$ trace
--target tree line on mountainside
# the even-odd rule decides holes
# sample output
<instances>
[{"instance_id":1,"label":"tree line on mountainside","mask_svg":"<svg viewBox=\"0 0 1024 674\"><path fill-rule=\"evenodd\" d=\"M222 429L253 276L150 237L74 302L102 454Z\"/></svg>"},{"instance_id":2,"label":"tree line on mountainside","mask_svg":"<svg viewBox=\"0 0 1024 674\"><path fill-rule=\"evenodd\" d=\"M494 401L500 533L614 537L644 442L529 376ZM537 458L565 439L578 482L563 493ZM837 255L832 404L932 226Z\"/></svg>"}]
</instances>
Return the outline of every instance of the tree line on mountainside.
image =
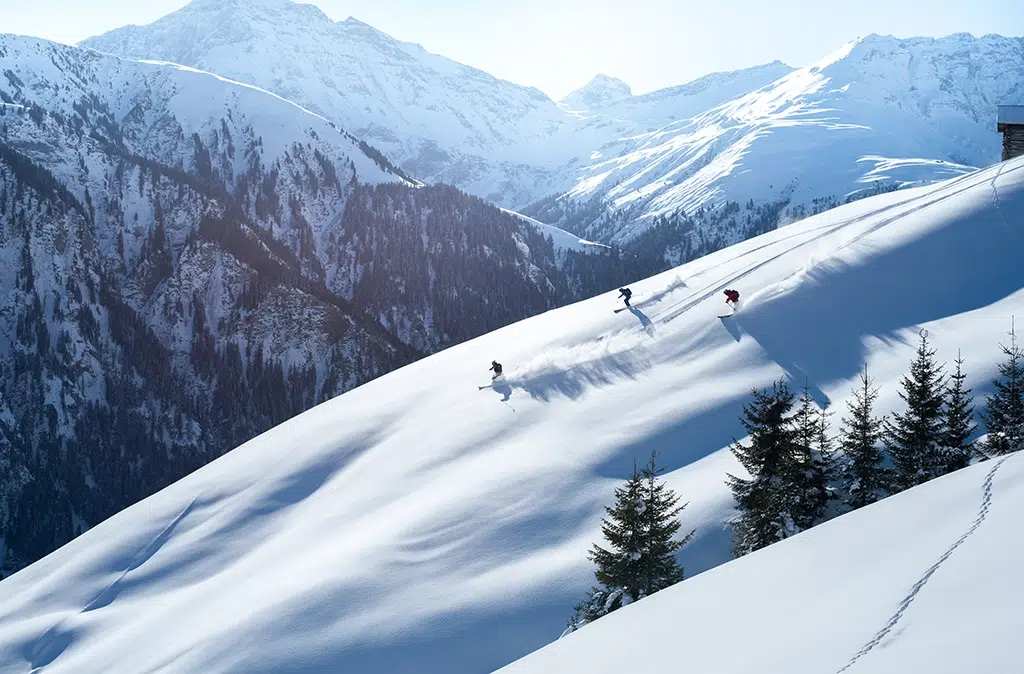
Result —
<instances>
[{"instance_id":1,"label":"tree line on mountainside","mask_svg":"<svg viewBox=\"0 0 1024 674\"><path fill-rule=\"evenodd\" d=\"M923 331L910 371L900 380L905 410L877 417L876 404L879 393L865 367L836 437L830 431L831 412L817 407L806 384L798 397L783 378L766 389L754 390L740 420L748 442L735 441L730 449L749 476L727 475L738 513L731 521L733 555L737 558L792 536L828 520L981 461L1024 449L1024 352L1011 329L1009 343L999 345L1005 357L979 415L987 433L979 441L972 390L965 385L964 360L958 355L953 373L947 374ZM659 472L653 453L649 464L637 470L615 493L615 501L601 523L605 546L594 544L588 557L594 562L597 584L576 607L565 632L573 631L618 609L683 580L683 571L676 554L694 535L694 530L679 538L681 497L656 478Z\"/></svg>"}]
</instances>

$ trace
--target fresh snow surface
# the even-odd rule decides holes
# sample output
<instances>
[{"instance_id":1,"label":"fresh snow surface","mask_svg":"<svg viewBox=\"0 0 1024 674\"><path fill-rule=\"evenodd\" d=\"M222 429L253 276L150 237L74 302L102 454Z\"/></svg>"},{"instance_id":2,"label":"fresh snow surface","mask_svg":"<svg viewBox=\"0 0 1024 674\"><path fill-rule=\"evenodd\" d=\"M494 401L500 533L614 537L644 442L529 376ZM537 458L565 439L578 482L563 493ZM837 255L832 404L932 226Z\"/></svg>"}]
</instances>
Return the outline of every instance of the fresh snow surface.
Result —
<instances>
[{"instance_id":1,"label":"fresh snow surface","mask_svg":"<svg viewBox=\"0 0 1024 674\"><path fill-rule=\"evenodd\" d=\"M1024 510L1024 453L988 461L898 495L682 583L618 611L500 671L504 674L620 674L624 672L688 671L721 674L791 674L798 672L829 674L891 674L895 672L925 672L929 674L1010 673L1021 671L1021 598L1024 594L1024 538L1020 534L1020 517Z\"/></svg>"},{"instance_id":2,"label":"fresh snow surface","mask_svg":"<svg viewBox=\"0 0 1024 674\"><path fill-rule=\"evenodd\" d=\"M975 394L988 393L1012 315L1024 315L1024 158L942 183L857 201L634 284L634 309L622 312L613 292L514 324L386 375L277 427L88 532L0 585L0 672L276 672L350 671L475 673L497 669L558 638L574 604L594 581L586 550L599 539L602 510L634 463L658 449L669 483L689 504L681 520L698 535L679 555L690 577L728 560L730 500L724 473L740 470L726 447L742 431L737 418L751 390L784 375L841 411L865 361L881 389L880 412L897 407L899 383L924 328L947 363L961 349ZM839 522L644 602L637 613L666 604L682 622L672 642L692 644L677 654L696 671L719 670L689 662L690 652L746 663L744 633L773 654L804 652L811 671L835 672L882 628L918 579L969 526L979 510L985 466L901 497L891 530L882 505L851 517L848 536ZM945 594L923 591L882 643L855 667L886 657L936 658L926 648L952 649L953 638L987 644L1005 634L987 626L1017 610L1014 588L994 584L1019 566L1012 488L1022 475L1018 460L995 477L990 518L930 578ZM625 611L564 640L566 648L631 617ZM948 671L996 671L981 652L977 665L947 657ZM742 292L740 312L720 321L727 286ZM493 358L505 365L505 379L490 386L487 368ZM631 672L608 652L611 636L589 649ZM778 588L807 583L789 605ZM957 629L928 638L925 629L952 621ZM722 632L684 630L703 623L728 627ZM765 671L793 671L768 658ZM763 560L765 572L747 571ZM529 671L555 671L544 663Z\"/></svg>"}]
</instances>

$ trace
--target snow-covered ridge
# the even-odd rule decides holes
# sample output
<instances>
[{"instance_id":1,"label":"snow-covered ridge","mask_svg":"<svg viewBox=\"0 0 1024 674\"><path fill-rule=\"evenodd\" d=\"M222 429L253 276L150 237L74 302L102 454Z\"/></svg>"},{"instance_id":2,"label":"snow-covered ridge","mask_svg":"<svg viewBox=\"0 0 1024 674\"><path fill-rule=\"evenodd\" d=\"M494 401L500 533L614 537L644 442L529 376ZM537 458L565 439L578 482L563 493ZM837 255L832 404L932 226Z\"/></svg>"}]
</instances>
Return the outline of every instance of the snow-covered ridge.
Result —
<instances>
[{"instance_id":1,"label":"snow-covered ridge","mask_svg":"<svg viewBox=\"0 0 1024 674\"><path fill-rule=\"evenodd\" d=\"M631 98L632 94L631 88L624 81L603 74L599 74L583 87L574 91L559 102L570 109L588 110L598 108L619 102Z\"/></svg>"},{"instance_id":2,"label":"snow-covered ridge","mask_svg":"<svg viewBox=\"0 0 1024 674\"><path fill-rule=\"evenodd\" d=\"M994 106L1018 94L1024 82L1021 39L996 36L898 39L874 34L845 46L811 66L797 71L778 61L735 72L711 74L687 84L635 97L624 82L601 75L557 104L536 90L512 84L395 39L354 19L333 23L316 9L276 0L250 7L231 1L203 0L148 26L126 28L89 40L84 44L132 58L160 58L208 70L274 91L336 121L384 151L410 174L427 182L445 182L590 238L624 244L647 232L656 219L734 201L769 207L785 202L798 214L817 200L838 200L895 186L928 183L993 163L999 158ZM562 210L586 210L590 215L553 222L539 206L557 197L567 205ZM733 242L745 237L745 222L724 231L704 231L705 238Z\"/></svg>"},{"instance_id":3,"label":"snow-covered ridge","mask_svg":"<svg viewBox=\"0 0 1024 674\"><path fill-rule=\"evenodd\" d=\"M727 560L730 498L723 476L738 469L728 449L750 390L782 377L809 384L816 399L841 409L865 361L881 389L880 411L898 407L898 387L919 330L926 328L944 360L961 350L975 395L985 395L1011 315L1024 312L1024 281L1019 272L1024 246L1024 158L938 184L861 200L633 284L633 309L619 312L614 292L508 326L386 375L287 422L90 531L49 557L0 583L0 669L113 673L164 669L169 672L442 671L458 674L494 670L553 640L593 577L585 551L598 537L603 505L636 459L658 449L670 485L688 501L684 526L698 531L680 558L691 577ZM899 528L872 527L872 535L924 542L904 556L862 613L845 617L841 648L814 654L834 672L884 624L899 599L976 516L980 473L943 479L926 488L943 492L906 521L920 539ZM791 636L803 613L782 611L752 584L764 576L739 571L777 553L768 551L717 571L714 577L742 579L762 628L768 619ZM857 567L866 550L856 535L841 549L859 551L844 567L819 566L814 595L856 585L858 568L887 569L873 552L871 567ZM961 548L966 553L999 517L1004 475L996 474L990 518ZM692 602L721 612L694 616L711 624L734 617L716 591ZM741 290L741 313L720 321L725 287ZM788 550L832 540L825 526L788 544ZM487 367L494 358L505 365L505 380L490 385ZM636 610L672 600L672 590L639 603ZM935 521L934 509L945 502L959 514ZM565 640L565 648L599 628L604 619ZM989 555L988 564L1017 564L1010 556ZM808 575L790 565L786 578ZM720 580L690 586L718 589ZM941 572L958 564L959 549Z\"/></svg>"},{"instance_id":4,"label":"snow-covered ridge","mask_svg":"<svg viewBox=\"0 0 1024 674\"><path fill-rule=\"evenodd\" d=\"M36 39L0 34L0 67L13 73L16 78L0 81L0 90L25 104L37 104L48 110L75 117L75 104L96 95L113 117L112 121L130 130L124 140L140 154L157 157L172 166L179 165L179 155L195 133L204 138L222 129L222 120L240 138L258 139L260 160L269 165L281 158L294 142L314 141L335 160L353 161L362 182L400 181L404 179L365 154L357 140L326 119L274 93L218 75L175 64L150 61L138 62ZM243 175L251 160L246 155L250 148L240 141L235 145L234 170L237 177Z\"/></svg>"},{"instance_id":5,"label":"snow-covered ridge","mask_svg":"<svg viewBox=\"0 0 1024 674\"><path fill-rule=\"evenodd\" d=\"M552 241L557 249L564 249L580 251L598 248L610 249L607 245L585 240L571 233L557 227L543 223L533 218L507 209L502 210L520 218L544 234L552 237Z\"/></svg>"}]
</instances>

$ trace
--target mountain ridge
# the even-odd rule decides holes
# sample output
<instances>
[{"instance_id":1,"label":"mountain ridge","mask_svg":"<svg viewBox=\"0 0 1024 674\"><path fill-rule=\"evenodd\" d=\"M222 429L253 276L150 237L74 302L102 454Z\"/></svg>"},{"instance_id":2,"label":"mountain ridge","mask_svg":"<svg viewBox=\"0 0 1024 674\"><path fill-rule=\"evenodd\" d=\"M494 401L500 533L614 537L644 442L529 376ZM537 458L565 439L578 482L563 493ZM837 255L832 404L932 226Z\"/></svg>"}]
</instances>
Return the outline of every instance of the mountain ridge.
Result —
<instances>
[{"instance_id":1,"label":"mountain ridge","mask_svg":"<svg viewBox=\"0 0 1024 674\"><path fill-rule=\"evenodd\" d=\"M385 152L409 175L424 181L449 183L511 209L561 189L557 170L568 162L584 160L597 147L638 130L637 124L604 120L589 125L565 111L538 89L500 80L484 72L431 53L416 44L398 41L354 18L334 23L322 16L304 17L289 3L276 3L254 10L229 9L242 14L244 20L232 21L220 17L221 6L215 2L212 9L191 5L146 27L128 27L83 41L81 45L128 58L170 61L210 71L273 91L335 121ZM720 103L737 93L728 87L720 95L704 90L707 100ZM290 53L291 64L282 67L276 54ZM768 83L771 73L753 76L759 84Z\"/></svg>"},{"instance_id":2,"label":"mountain ridge","mask_svg":"<svg viewBox=\"0 0 1024 674\"><path fill-rule=\"evenodd\" d=\"M274 34L258 27L260 40L296 56L287 79L258 57L240 65L237 55L253 48L250 38L217 36L217 47L203 46L197 53L183 36L210 33L210 25L177 13L129 37L116 31L84 43L135 58L163 54L278 91L341 123L380 148L410 175L426 182L445 182L589 240L602 240L677 263L861 195L940 180L988 165L1000 158L992 118L995 103L1024 94L1021 39L989 35L978 38L962 33L940 38L898 38L874 34L857 39L808 67L795 69L777 60L740 71L708 74L689 83L636 96L610 78L599 76L561 102L396 40L360 21L345 46L317 47L292 26ZM728 210L752 202L750 220L731 218ZM353 93L346 103L332 95L331 87Z\"/></svg>"}]
</instances>

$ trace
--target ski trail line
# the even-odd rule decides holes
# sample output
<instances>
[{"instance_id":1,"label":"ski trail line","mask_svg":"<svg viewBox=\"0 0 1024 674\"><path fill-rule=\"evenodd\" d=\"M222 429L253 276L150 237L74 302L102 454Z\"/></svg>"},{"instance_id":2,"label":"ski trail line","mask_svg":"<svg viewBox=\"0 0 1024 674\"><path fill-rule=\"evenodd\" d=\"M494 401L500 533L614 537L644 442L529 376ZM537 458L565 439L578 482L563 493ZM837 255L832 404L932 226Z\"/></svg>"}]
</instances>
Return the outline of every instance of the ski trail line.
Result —
<instances>
[{"instance_id":1,"label":"ski trail line","mask_svg":"<svg viewBox=\"0 0 1024 674\"><path fill-rule=\"evenodd\" d=\"M668 323L724 289L750 274L782 257L815 243L844 228L864 221L869 215L865 214L833 225L814 228L805 233L813 233L827 227L828 231L813 236L771 257L748 266L738 271L731 272L701 290L655 314L655 319L662 323ZM923 202L881 220L835 249L832 254L844 249L901 219L941 203L966 191L975 188L976 184L969 184L950 191L952 187L964 179L958 178L935 192L925 196L914 197L874 211L871 215L898 208L916 201ZM977 178L976 174L968 174L964 178L968 176Z\"/></svg>"},{"instance_id":2,"label":"ski trail line","mask_svg":"<svg viewBox=\"0 0 1024 674\"><path fill-rule=\"evenodd\" d=\"M89 612L109 605L115 598L120 585L126 576L132 571L138 568L155 555L158 550L167 542L174 530L194 508L198 495L196 495L180 513L152 539L150 543L139 551L126 569L102 592L98 595L81 612Z\"/></svg>"},{"instance_id":3,"label":"ski trail line","mask_svg":"<svg viewBox=\"0 0 1024 674\"><path fill-rule=\"evenodd\" d=\"M902 599L896 611L890 618L884 627L871 638L844 666L837 670L836 674L840 674L853 666L858 660L876 647L892 630L899 622L917 596L933 575L952 555L981 525L987 517L992 502L994 478L1001 465L1010 457L1006 456L999 460L986 476L983 485L983 496L978 515L968 530L946 550L944 554L933 564L911 588L909 593Z\"/></svg>"},{"instance_id":4,"label":"ski trail line","mask_svg":"<svg viewBox=\"0 0 1024 674\"><path fill-rule=\"evenodd\" d=\"M996 212L1005 228L1011 237L1019 241L1018 235L1013 229L1007 219L1003 211L997 185L997 181L1003 173L1006 168L1006 163L1003 163L998 171L991 181L990 184L993 196L993 201Z\"/></svg>"},{"instance_id":5,"label":"ski trail line","mask_svg":"<svg viewBox=\"0 0 1024 674\"><path fill-rule=\"evenodd\" d=\"M179 514L168 524L145 546L139 550L129 564L112 583L93 598L79 613L83 614L107 606L115 599L120 585L129 572L138 568L159 550L182 520L192 511L199 496L198 493ZM52 624L28 649L26 656L31 668L30 673L37 673L54 662L67 648L71 643L70 633L62 629L67 619L67 614Z\"/></svg>"}]
</instances>

